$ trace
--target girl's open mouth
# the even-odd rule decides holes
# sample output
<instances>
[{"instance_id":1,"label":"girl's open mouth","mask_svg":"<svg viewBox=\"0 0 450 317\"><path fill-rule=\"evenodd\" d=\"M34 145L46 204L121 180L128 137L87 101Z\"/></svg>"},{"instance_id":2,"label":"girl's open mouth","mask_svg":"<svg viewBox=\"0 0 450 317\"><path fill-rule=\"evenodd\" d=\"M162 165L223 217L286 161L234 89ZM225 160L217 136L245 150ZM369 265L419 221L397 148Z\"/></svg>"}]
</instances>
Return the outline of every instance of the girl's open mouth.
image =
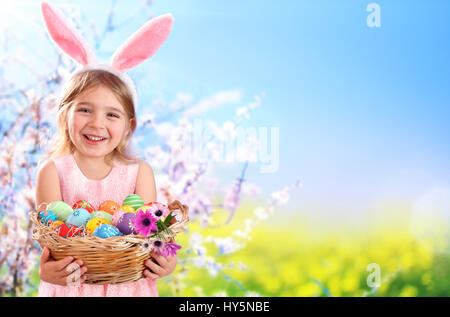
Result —
<instances>
[{"instance_id":1,"label":"girl's open mouth","mask_svg":"<svg viewBox=\"0 0 450 317\"><path fill-rule=\"evenodd\" d=\"M107 139L106 138L98 136L87 135L83 135L87 143L90 144L95 145L100 143Z\"/></svg>"}]
</instances>

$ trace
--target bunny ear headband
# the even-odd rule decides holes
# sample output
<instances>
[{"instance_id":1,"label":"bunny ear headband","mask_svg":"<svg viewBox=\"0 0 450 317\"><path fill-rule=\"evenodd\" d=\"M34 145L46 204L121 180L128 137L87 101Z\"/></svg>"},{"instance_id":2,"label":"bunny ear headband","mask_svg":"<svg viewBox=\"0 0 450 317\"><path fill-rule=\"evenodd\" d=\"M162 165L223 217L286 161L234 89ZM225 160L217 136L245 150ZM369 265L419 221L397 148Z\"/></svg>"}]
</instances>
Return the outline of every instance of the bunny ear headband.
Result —
<instances>
[{"instance_id":1,"label":"bunny ear headband","mask_svg":"<svg viewBox=\"0 0 450 317\"><path fill-rule=\"evenodd\" d=\"M140 64L147 59L152 57L169 36L173 23L173 18L171 14L167 14L159 16L149 21L125 41L115 52L111 58L109 64L102 64L98 63L96 57L85 40L76 29L60 11L46 2L42 2L41 6L43 18L49 34L58 47L73 59L80 67L73 75L88 69L100 69L108 71L119 77L130 89L133 95L133 100L136 108L137 106L137 97L135 85L128 75L124 72Z\"/></svg>"}]
</instances>

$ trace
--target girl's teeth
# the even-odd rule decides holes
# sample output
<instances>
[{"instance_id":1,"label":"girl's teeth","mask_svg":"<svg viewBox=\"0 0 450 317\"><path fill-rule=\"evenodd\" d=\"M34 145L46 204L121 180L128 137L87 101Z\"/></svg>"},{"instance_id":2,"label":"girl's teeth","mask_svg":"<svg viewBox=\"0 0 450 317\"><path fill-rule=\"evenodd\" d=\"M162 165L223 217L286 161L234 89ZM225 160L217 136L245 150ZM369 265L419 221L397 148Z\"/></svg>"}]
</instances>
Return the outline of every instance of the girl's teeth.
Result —
<instances>
[{"instance_id":1,"label":"girl's teeth","mask_svg":"<svg viewBox=\"0 0 450 317\"><path fill-rule=\"evenodd\" d=\"M91 136L87 136L90 140L95 141L97 141L104 140L104 138L93 137Z\"/></svg>"}]
</instances>

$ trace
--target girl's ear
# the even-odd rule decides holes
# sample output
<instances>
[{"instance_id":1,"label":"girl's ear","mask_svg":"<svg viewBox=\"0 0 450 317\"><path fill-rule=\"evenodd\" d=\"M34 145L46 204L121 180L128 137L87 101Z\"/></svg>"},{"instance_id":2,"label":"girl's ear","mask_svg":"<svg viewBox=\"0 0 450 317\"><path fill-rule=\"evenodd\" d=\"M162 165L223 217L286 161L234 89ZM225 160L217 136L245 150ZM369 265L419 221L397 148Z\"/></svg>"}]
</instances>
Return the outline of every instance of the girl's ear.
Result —
<instances>
[{"instance_id":1,"label":"girl's ear","mask_svg":"<svg viewBox=\"0 0 450 317\"><path fill-rule=\"evenodd\" d=\"M170 14L164 14L149 21L125 41L123 45L117 49L111 59L111 66L119 72L123 72L138 65L155 54L162 44L165 42L171 31L173 23L173 16Z\"/></svg>"},{"instance_id":2,"label":"girl's ear","mask_svg":"<svg viewBox=\"0 0 450 317\"><path fill-rule=\"evenodd\" d=\"M130 121L128 136L129 137L133 134L136 128L136 122L135 118L131 118Z\"/></svg>"},{"instance_id":3,"label":"girl's ear","mask_svg":"<svg viewBox=\"0 0 450 317\"><path fill-rule=\"evenodd\" d=\"M95 64L96 60L95 56L90 49L87 43L72 24L70 22L60 11L46 2L42 2L41 7L42 15L49 34L58 47L59 47L73 59L80 64L84 66L90 64Z\"/></svg>"}]
</instances>

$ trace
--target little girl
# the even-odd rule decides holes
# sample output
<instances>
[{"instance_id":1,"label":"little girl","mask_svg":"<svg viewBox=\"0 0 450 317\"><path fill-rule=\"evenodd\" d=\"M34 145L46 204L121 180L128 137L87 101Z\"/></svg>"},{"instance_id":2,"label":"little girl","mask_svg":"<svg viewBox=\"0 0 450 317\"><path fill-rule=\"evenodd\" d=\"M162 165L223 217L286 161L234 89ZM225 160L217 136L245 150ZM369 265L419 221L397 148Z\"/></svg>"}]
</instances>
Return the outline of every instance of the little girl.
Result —
<instances>
[{"instance_id":1,"label":"little girl","mask_svg":"<svg viewBox=\"0 0 450 317\"><path fill-rule=\"evenodd\" d=\"M144 202L156 201L156 188L152 169L147 163L132 156L127 146L136 126L136 112L137 100L135 88L131 79L123 72L138 64L154 54L170 33L172 22L172 15L165 15L152 20L135 33L114 55L110 65L99 65L83 39L76 30L58 10L44 2L42 6L43 17L50 35L58 46L81 66L71 77L64 89L58 105L57 123L58 127L54 145L48 156L48 160L40 166L37 177L35 203L38 211L45 210L45 205L53 201L63 201L70 205L83 199L96 206L107 199L121 203L127 195L135 193L141 197ZM153 261L149 260L145 262L145 278L133 283L114 285L94 285L84 284L87 270L82 261L68 257L58 261L51 258L48 248L44 248L41 257L39 274L41 279L38 296L158 296L156 280L172 273L177 263L176 256L166 258L152 253Z\"/></svg>"}]
</instances>

